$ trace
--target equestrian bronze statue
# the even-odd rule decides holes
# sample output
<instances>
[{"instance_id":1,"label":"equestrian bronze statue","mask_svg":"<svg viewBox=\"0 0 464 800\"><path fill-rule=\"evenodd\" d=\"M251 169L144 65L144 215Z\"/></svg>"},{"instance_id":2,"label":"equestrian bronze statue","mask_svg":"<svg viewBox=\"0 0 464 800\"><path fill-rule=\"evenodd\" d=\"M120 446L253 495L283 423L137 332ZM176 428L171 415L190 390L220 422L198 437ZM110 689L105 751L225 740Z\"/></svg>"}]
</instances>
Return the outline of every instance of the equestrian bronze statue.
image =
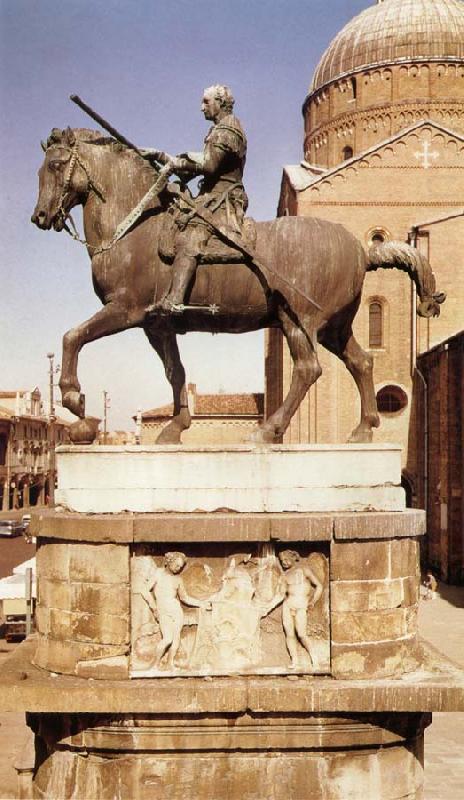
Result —
<instances>
[{"instance_id":1,"label":"equestrian bronze statue","mask_svg":"<svg viewBox=\"0 0 464 800\"><path fill-rule=\"evenodd\" d=\"M359 305L366 271L392 267L406 271L416 286L420 302L417 312L423 316L438 316L445 295L436 293L434 276L424 255L403 242L385 242L366 254L360 242L341 225L315 218L285 217L255 224L244 219L246 197L241 180L246 148L245 134L225 131L237 152L227 163L235 165L230 174L215 171L212 185L207 170L208 140L203 154L186 154L174 160L159 151L144 151L90 129L53 129L45 145L45 159L39 171L39 197L31 220L42 230L69 230L70 212L76 205L83 205L84 242L92 263L93 286L104 307L64 335L60 385L63 405L84 421L85 403L77 373L79 352L86 343L132 328L141 328L161 359L173 392L173 417L157 439L161 443L177 443L190 424L185 375L177 344L177 335L193 331L237 333L272 327L282 329L294 363L290 388L280 407L260 426L257 437L262 442L278 442L309 389L321 374L317 353L319 343L342 360L354 378L360 394L361 417L349 440L355 442L371 442L373 428L379 425L372 371L373 359L355 340L351 327ZM185 182L194 174L202 174L204 182L197 199L193 198ZM230 106L213 124L213 137L224 132L214 130L230 115ZM204 96L222 107L214 86ZM173 172L181 178L180 183L169 180Z\"/></svg>"},{"instance_id":2,"label":"equestrian bronze statue","mask_svg":"<svg viewBox=\"0 0 464 800\"><path fill-rule=\"evenodd\" d=\"M177 173L180 177L189 179L202 176L199 193L194 203L185 205L183 210L179 210L175 222L176 230L173 243L174 249L171 284L167 295L160 301L155 298L153 310L161 309L173 313L183 313L185 294L203 254L215 236L218 226L223 230L227 229L232 236L241 237L248 200L242 181L246 158L247 140L240 122L233 114L234 99L229 88L220 84L205 89L201 106L205 119L212 121L213 125L206 136L202 153L186 153L173 158L160 151L151 151L156 161L165 165L171 173ZM214 228L206 221L206 213L214 217ZM147 151L148 158L152 155Z\"/></svg>"}]
</instances>

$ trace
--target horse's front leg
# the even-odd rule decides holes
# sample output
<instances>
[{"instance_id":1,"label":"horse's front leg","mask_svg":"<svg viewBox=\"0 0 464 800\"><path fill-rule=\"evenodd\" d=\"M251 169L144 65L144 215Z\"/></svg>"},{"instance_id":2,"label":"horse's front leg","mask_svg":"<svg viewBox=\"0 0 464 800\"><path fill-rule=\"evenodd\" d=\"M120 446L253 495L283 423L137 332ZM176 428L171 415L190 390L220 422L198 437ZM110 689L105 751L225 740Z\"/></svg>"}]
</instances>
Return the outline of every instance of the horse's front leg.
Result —
<instances>
[{"instance_id":1,"label":"horse's front leg","mask_svg":"<svg viewBox=\"0 0 464 800\"><path fill-rule=\"evenodd\" d=\"M89 319L64 334L63 341L61 377L59 382L62 398L62 404L74 414L83 419L85 415L85 396L80 391L81 387L77 376L78 356L81 349L84 345L90 342L135 326L140 321L134 313L129 314L128 307L116 302L110 302ZM139 317L143 318L143 311Z\"/></svg>"}]
</instances>

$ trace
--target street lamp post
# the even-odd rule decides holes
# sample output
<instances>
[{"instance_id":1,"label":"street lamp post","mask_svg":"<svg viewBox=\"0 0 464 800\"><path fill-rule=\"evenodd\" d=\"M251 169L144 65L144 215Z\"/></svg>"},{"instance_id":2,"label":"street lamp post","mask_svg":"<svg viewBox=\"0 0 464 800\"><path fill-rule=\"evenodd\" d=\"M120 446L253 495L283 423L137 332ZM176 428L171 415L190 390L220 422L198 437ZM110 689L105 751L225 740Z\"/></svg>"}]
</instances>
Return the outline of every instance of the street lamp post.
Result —
<instances>
[{"instance_id":1,"label":"street lamp post","mask_svg":"<svg viewBox=\"0 0 464 800\"><path fill-rule=\"evenodd\" d=\"M107 442L107 418L108 414L107 413L110 406L110 399L107 391L105 389L103 392L103 444L105 445Z\"/></svg>"},{"instance_id":2,"label":"street lamp post","mask_svg":"<svg viewBox=\"0 0 464 800\"><path fill-rule=\"evenodd\" d=\"M55 451L55 421L54 390L54 353L46 353L49 360L49 426L48 430L49 452L49 505L54 506L55 502L55 470L56 466Z\"/></svg>"}]
</instances>

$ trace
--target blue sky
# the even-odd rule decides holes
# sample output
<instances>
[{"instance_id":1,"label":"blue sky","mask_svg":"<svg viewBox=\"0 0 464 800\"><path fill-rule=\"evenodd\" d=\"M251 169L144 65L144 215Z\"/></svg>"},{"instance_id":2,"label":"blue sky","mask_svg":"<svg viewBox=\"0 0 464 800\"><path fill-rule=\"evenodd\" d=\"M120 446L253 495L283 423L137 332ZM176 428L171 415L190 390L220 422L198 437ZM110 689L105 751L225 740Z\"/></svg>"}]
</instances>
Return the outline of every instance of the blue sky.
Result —
<instances>
[{"instance_id":1,"label":"blue sky","mask_svg":"<svg viewBox=\"0 0 464 800\"><path fill-rule=\"evenodd\" d=\"M92 315L100 306L91 286L90 263L85 250L64 234L38 231L29 221L37 196L37 171L43 158L39 143L53 127L96 127L68 98L72 92L80 96L137 144L177 152L200 149L208 127L199 109L203 88L216 82L230 85L236 98L236 112L245 127L249 145L245 182L250 201L249 213L259 220L275 217L283 164L296 163L302 158L303 126L301 108L317 63L330 40L352 17L373 3L369 0L139 0L39 0L0 0L0 81L2 116L0 127L1 232L0 259L2 298L0 349L3 390L38 386L47 394L47 352L54 351L59 364L62 333ZM140 331L131 331L90 344L81 353L79 375L87 400L87 412L101 417L103 388L111 396L110 428L131 428L131 414L170 401L170 391L160 363ZM263 387L263 335L259 333L232 337L192 334L179 338L188 380L196 383L199 391L260 391Z\"/></svg>"}]
</instances>

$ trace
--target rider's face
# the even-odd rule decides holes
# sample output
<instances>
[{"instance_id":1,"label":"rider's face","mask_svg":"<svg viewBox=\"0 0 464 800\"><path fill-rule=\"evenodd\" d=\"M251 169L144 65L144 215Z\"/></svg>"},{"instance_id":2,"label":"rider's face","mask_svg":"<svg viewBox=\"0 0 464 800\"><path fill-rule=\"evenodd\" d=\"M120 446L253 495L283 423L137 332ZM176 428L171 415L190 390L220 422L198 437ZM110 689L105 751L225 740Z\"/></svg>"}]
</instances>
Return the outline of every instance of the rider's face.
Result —
<instances>
[{"instance_id":1,"label":"rider's face","mask_svg":"<svg viewBox=\"0 0 464 800\"><path fill-rule=\"evenodd\" d=\"M213 92L205 92L202 101L201 109L204 115L207 120L215 121L221 109L220 103Z\"/></svg>"}]
</instances>

